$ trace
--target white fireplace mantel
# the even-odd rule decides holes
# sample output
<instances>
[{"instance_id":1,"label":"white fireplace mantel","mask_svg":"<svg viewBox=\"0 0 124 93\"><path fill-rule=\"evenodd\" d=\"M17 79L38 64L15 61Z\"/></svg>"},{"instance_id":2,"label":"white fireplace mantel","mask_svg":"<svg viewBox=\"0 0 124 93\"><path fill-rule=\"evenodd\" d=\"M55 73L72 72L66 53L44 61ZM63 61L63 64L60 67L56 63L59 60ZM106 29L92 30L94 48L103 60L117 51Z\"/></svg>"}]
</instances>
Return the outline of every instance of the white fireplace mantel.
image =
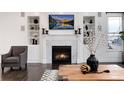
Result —
<instances>
[{"instance_id":1,"label":"white fireplace mantel","mask_svg":"<svg viewBox=\"0 0 124 93\"><path fill-rule=\"evenodd\" d=\"M59 34L61 35L42 35L41 38L40 43L41 41L40 45L41 47L41 51L42 55L41 53L42 58L41 56L42 60L41 58L42 63L52 63L52 46L71 46L71 58L72 62L70 63L77 63L78 54L77 56L78 53L77 52L78 45L79 35L71 34L72 35L68 34L61 34L63 35Z\"/></svg>"}]
</instances>

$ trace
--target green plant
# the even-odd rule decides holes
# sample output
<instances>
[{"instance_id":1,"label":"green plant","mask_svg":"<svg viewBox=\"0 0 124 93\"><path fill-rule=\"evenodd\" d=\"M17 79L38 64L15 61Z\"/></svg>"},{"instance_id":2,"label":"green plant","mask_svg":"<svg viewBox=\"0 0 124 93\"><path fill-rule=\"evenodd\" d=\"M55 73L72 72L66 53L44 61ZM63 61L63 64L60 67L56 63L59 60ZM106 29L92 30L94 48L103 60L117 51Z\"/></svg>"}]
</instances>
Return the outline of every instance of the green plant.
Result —
<instances>
[{"instance_id":1,"label":"green plant","mask_svg":"<svg viewBox=\"0 0 124 93\"><path fill-rule=\"evenodd\" d=\"M124 31L121 31L120 33L119 31L120 37L123 41L124 39Z\"/></svg>"}]
</instances>

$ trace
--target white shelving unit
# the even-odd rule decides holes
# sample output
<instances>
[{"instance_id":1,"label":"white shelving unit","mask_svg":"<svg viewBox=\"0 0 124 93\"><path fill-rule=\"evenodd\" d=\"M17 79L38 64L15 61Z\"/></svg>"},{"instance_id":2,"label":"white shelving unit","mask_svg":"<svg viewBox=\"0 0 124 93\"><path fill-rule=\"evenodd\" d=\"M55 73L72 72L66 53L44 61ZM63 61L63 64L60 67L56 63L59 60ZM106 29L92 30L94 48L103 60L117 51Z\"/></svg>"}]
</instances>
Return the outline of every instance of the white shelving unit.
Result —
<instances>
[{"instance_id":1,"label":"white shelving unit","mask_svg":"<svg viewBox=\"0 0 124 93\"><path fill-rule=\"evenodd\" d=\"M83 43L86 44L87 44L88 41L90 37L94 35L95 33L95 16L84 16L83 19Z\"/></svg>"},{"instance_id":2,"label":"white shelving unit","mask_svg":"<svg viewBox=\"0 0 124 93\"><path fill-rule=\"evenodd\" d=\"M32 45L39 45L39 32L40 27L39 23L40 25L39 20L39 16L28 16L28 24L29 38L29 44Z\"/></svg>"}]
</instances>

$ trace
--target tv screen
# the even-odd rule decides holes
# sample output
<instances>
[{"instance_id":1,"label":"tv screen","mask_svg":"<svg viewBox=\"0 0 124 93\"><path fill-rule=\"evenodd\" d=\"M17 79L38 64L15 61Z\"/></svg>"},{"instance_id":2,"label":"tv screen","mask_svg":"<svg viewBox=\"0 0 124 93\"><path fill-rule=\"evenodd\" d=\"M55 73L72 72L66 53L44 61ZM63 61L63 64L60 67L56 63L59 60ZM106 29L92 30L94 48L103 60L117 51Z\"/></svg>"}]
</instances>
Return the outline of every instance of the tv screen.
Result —
<instances>
[{"instance_id":1,"label":"tv screen","mask_svg":"<svg viewBox=\"0 0 124 93\"><path fill-rule=\"evenodd\" d=\"M52 30L69 30L70 28L70 30L74 29L74 15L49 15L49 29Z\"/></svg>"}]
</instances>

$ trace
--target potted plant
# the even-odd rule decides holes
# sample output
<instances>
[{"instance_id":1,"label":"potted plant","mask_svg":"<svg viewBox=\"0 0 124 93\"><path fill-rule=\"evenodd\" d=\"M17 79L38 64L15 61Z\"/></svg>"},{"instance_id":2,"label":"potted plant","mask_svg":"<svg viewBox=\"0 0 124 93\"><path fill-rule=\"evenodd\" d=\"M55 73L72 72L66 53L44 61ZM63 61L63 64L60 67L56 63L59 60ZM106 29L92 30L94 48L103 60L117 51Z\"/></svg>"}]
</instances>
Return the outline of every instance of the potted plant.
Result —
<instances>
[{"instance_id":1,"label":"potted plant","mask_svg":"<svg viewBox=\"0 0 124 93\"><path fill-rule=\"evenodd\" d=\"M105 45L106 37L107 34L103 31L102 31L99 29L97 29L97 30L93 32L94 31L89 31L89 36L86 37L87 41L87 42L86 46L90 53L90 55L87 60L87 65L89 65L91 69L90 71L93 72L97 72L99 62L98 61L95 56L96 52L96 51L101 44L103 46L104 43Z\"/></svg>"},{"instance_id":2,"label":"potted plant","mask_svg":"<svg viewBox=\"0 0 124 93\"><path fill-rule=\"evenodd\" d=\"M120 33L119 31L120 37L123 41L123 47L124 45L124 31L121 31ZM122 53L122 64L124 64L124 50Z\"/></svg>"},{"instance_id":3,"label":"potted plant","mask_svg":"<svg viewBox=\"0 0 124 93\"><path fill-rule=\"evenodd\" d=\"M119 31L120 37L123 41L124 39L124 31L121 31L120 33Z\"/></svg>"}]
</instances>

